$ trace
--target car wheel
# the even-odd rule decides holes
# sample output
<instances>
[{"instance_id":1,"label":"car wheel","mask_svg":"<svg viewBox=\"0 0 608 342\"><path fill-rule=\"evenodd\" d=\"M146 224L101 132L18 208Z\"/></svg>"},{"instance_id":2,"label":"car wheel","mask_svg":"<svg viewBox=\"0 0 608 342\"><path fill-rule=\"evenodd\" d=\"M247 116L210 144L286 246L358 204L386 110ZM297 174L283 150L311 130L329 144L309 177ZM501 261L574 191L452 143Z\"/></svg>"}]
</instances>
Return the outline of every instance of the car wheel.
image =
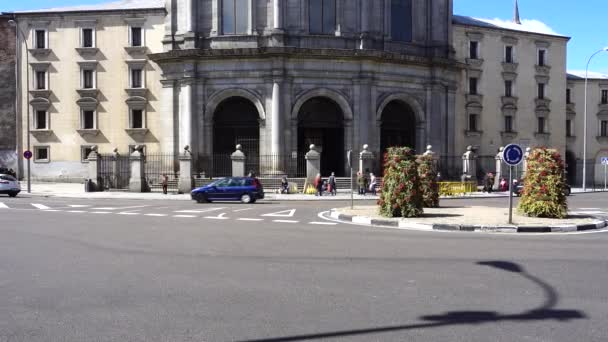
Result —
<instances>
[{"instance_id":1,"label":"car wheel","mask_svg":"<svg viewBox=\"0 0 608 342\"><path fill-rule=\"evenodd\" d=\"M19 194L15 192L11 192L13 193L9 193L9 196L14 198L15 197Z\"/></svg>"},{"instance_id":2,"label":"car wheel","mask_svg":"<svg viewBox=\"0 0 608 342\"><path fill-rule=\"evenodd\" d=\"M246 193L241 196L241 202L246 204L251 203L252 203L252 199L251 195Z\"/></svg>"}]
</instances>

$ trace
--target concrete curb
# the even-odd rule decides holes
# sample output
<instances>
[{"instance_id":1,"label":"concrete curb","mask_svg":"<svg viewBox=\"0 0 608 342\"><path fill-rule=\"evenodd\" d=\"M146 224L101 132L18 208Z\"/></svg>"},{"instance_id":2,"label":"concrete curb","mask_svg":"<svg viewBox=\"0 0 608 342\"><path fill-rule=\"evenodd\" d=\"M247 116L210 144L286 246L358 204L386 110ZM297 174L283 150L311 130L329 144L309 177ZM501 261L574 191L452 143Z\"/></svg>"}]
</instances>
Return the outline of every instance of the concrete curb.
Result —
<instances>
[{"instance_id":1,"label":"concrete curb","mask_svg":"<svg viewBox=\"0 0 608 342\"><path fill-rule=\"evenodd\" d=\"M608 227L608 219L601 217L593 217L597 220L590 224L574 225L534 226L522 226L512 225L496 226L474 225L444 224L432 224L410 223L398 220L384 219L372 219L371 217L346 215L332 209L330 212L330 217L341 222L348 222L375 227L381 227L403 229L434 231L448 231L502 233L559 233L594 230Z\"/></svg>"}]
</instances>

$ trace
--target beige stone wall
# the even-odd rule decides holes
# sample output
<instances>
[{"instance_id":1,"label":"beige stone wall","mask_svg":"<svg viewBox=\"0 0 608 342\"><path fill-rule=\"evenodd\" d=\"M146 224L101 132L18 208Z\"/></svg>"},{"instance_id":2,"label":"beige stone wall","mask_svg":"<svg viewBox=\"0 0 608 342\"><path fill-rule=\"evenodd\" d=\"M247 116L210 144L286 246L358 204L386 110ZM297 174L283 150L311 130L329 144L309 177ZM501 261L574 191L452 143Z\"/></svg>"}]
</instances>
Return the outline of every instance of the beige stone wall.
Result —
<instances>
[{"instance_id":1,"label":"beige stone wall","mask_svg":"<svg viewBox=\"0 0 608 342\"><path fill-rule=\"evenodd\" d=\"M566 66L567 38L507 30L455 25L454 34L454 44L458 61L468 65L462 73L456 101L456 128L457 150L464 151L468 145L478 146L478 155L495 155L499 147L511 143L518 143L525 147L548 146L557 148L564 153L566 148L565 122L566 118ZM536 102L538 77L548 79L545 96L549 101L548 112L541 110ZM537 70L537 50L544 47L547 51L547 62L550 70ZM469 113L479 113L478 132L467 132ZM506 45L514 45L514 65L504 65L504 50ZM468 96L469 77L478 77L479 81L478 87L479 97ZM537 118L540 114L547 117L547 135L537 135ZM471 40L479 41L479 60L469 60L469 44ZM513 113L513 129L517 134L508 134L504 132L504 114ZM513 99L504 99L504 80L513 78ZM515 101L516 108L510 109L504 105Z\"/></svg>"},{"instance_id":2,"label":"beige stone wall","mask_svg":"<svg viewBox=\"0 0 608 342\"><path fill-rule=\"evenodd\" d=\"M161 52L164 32L164 11L131 11L120 14L107 12L78 14L19 15L19 27L27 37L30 49L34 43L33 33L35 28L47 28L49 54L29 53L29 63L48 62L48 99L51 103L49 110L50 131L32 135L30 146L50 146L50 163L32 163L32 174L34 178L76 178L86 175L86 164L81 162L81 146L98 145L100 153L111 153L115 147L122 154L128 153L130 145L145 144L148 153L158 151L161 137L160 110L161 85L159 68L154 62L146 61L144 83L147 89L146 126L149 130L143 139L130 135L125 130L129 125L129 108L126 102L129 97L125 89L129 88L129 60L145 60L147 53ZM77 91L81 86L81 68L79 62L97 60L96 75L96 86L98 90L97 125L99 132L96 136L80 134L80 106L76 103L82 97ZM125 18L144 18L144 39L145 51L129 52L125 49L129 44L129 25ZM76 50L81 46L81 28L90 26L94 22L97 53L80 53ZM24 145L27 137L26 126L28 105L25 81L20 91L23 99L22 108L24 127L23 137ZM24 81L28 66L22 57L20 71ZM30 88L32 88L34 75L30 68ZM28 53L21 42L21 56ZM32 108L31 120L33 125L34 108Z\"/></svg>"}]
</instances>

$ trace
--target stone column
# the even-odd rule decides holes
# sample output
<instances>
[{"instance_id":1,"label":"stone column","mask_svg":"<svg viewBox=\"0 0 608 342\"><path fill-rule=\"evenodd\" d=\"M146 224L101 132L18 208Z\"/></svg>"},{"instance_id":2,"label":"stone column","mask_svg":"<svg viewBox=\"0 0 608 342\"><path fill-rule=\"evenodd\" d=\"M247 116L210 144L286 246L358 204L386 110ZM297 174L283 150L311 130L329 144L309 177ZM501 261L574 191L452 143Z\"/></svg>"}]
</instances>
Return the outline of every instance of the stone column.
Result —
<instances>
[{"instance_id":1,"label":"stone column","mask_svg":"<svg viewBox=\"0 0 608 342\"><path fill-rule=\"evenodd\" d=\"M129 192L149 192L150 190L147 184L145 177L144 159L143 150L143 146L138 145L134 147L134 152L131 154L130 159L131 174L129 182Z\"/></svg>"},{"instance_id":2,"label":"stone column","mask_svg":"<svg viewBox=\"0 0 608 342\"><path fill-rule=\"evenodd\" d=\"M495 176L494 189L498 189L500 184L500 180L503 176L504 175L503 164L503 153L504 147L500 147L496 156L495 157L496 165Z\"/></svg>"},{"instance_id":3,"label":"stone column","mask_svg":"<svg viewBox=\"0 0 608 342\"><path fill-rule=\"evenodd\" d=\"M103 191L104 187L103 184L103 180L100 176L99 171L98 154L97 150L98 150L97 146L93 146L91 149L91 153L87 156L88 164L88 179L90 179L93 184L93 188L89 191Z\"/></svg>"},{"instance_id":4,"label":"stone column","mask_svg":"<svg viewBox=\"0 0 608 342\"><path fill-rule=\"evenodd\" d=\"M236 145L236 151L232 153L231 157L232 165L232 176L235 177L243 177L245 176L245 172L246 156L242 151L242 147L240 144Z\"/></svg>"},{"instance_id":5,"label":"stone column","mask_svg":"<svg viewBox=\"0 0 608 342\"><path fill-rule=\"evenodd\" d=\"M369 146L366 144L362 146L362 152L360 152L359 159L359 172L364 173L374 172L373 171L373 167L374 157L373 153L369 151Z\"/></svg>"},{"instance_id":6,"label":"stone column","mask_svg":"<svg viewBox=\"0 0 608 342\"><path fill-rule=\"evenodd\" d=\"M283 4L284 0L273 0L273 28L276 32L281 31L282 33L283 27L282 18Z\"/></svg>"},{"instance_id":7,"label":"stone column","mask_svg":"<svg viewBox=\"0 0 608 342\"><path fill-rule=\"evenodd\" d=\"M315 144L311 144L309 148L309 152L305 155L306 163L306 169L307 181L306 179L307 184L313 184L316 177L320 172L320 164L321 154L315 150Z\"/></svg>"},{"instance_id":8,"label":"stone column","mask_svg":"<svg viewBox=\"0 0 608 342\"><path fill-rule=\"evenodd\" d=\"M527 147L525 152L524 155L523 162L523 166L522 177L525 176L525 175L527 171L527 161L531 152L532 149L529 147Z\"/></svg>"},{"instance_id":9,"label":"stone column","mask_svg":"<svg viewBox=\"0 0 608 342\"><path fill-rule=\"evenodd\" d=\"M176 101L176 89L174 80L161 80L161 86L162 84L159 119L160 121L159 126L161 129L160 133L161 138L160 139L161 151L164 153L172 153L178 152L174 150L175 144L175 138L174 129Z\"/></svg>"},{"instance_id":10,"label":"stone column","mask_svg":"<svg viewBox=\"0 0 608 342\"><path fill-rule=\"evenodd\" d=\"M477 157L471 146L467 146L467 151L463 154L462 158L463 162L463 176L467 178L464 180L477 181Z\"/></svg>"},{"instance_id":11,"label":"stone column","mask_svg":"<svg viewBox=\"0 0 608 342\"><path fill-rule=\"evenodd\" d=\"M178 182L178 192L181 194L186 194L190 193L193 188L194 181L192 175L192 153L189 146L184 146L184 152L178 156L180 170L180 174Z\"/></svg>"},{"instance_id":12,"label":"stone column","mask_svg":"<svg viewBox=\"0 0 608 342\"><path fill-rule=\"evenodd\" d=\"M283 147L284 141L282 133L282 128L281 97L282 93L281 89L282 83L282 79L276 77L273 81L272 96L272 103L271 132L271 153L273 157L272 159L271 174L284 174L281 165Z\"/></svg>"},{"instance_id":13,"label":"stone column","mask_svg":"<svg viewBox=\"0 0 608 342\"><path fill-rule=\"evenodd\" d=\"M181 88L179 98L179 146L191 146L192 140L192 103L193 79L186 79L181 81L180 86Z\"/></svg>"},{"instance_id":14,"label":"stone column","mask_svg":"<svg viewBox=\"0 0 608 342\"><path fill-rule=\"evenodd\" d=\"M372 46L372 41L370 36L370 32L371 8L370 8L372 0L363 0L361 3L361 8L360 17L361 27L360 38L359 49L363 50L366 49L370 49Z\"/></svg>"}]
</instances>

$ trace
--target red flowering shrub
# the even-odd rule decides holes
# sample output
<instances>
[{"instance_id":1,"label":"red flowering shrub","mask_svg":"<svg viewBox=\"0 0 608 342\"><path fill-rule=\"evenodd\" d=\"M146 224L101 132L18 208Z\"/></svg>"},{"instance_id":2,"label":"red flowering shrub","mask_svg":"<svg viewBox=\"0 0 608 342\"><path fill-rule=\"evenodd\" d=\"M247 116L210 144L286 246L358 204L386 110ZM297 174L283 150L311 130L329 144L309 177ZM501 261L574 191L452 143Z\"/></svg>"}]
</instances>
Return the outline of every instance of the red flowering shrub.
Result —
<instances>
[{"instance_id":1,"label":"red flowering shrub","mask_svg":"<svg viewBox=\"0 0 608 342\"><path fill-rule=\"evenodd\" d=\"M433 165L434 162L432 156L418 156L416 161L418 165L418 174L420 181L420 189L422 193L423 201L423 207L430 208L434 208L439 207L439 187L437 181L437 173Z\"/></svg>"},{"instance_id":2,"label":"red flowering shrub","mask_svg":"<svg viewBox=\"0 0 608 342\"><path fill-rule=\"evenodd\" d=\"M567 216L567 203L565 194L564 163L558 151L551 149L543 148L533 149L528 158L526 173L524 180L524 187L519 205L519 211L529 216L537 217L558 218L563 218Z\"/></svg>"},{"instance_id":3,"label":"red flowering shrub","mask_svg":"<svg viewBox=\"0 0 608 342\"><path fill-rule=\"evenodd\" d=\"M418 173L418 167L413 150L407 147L392 147L387 149L384 159L384 171L382 191L378 203L380 207L380 214L389 217L416 217L422 214L423 210L422 201L422 195Z\"/></svg>"}]
</instances>

